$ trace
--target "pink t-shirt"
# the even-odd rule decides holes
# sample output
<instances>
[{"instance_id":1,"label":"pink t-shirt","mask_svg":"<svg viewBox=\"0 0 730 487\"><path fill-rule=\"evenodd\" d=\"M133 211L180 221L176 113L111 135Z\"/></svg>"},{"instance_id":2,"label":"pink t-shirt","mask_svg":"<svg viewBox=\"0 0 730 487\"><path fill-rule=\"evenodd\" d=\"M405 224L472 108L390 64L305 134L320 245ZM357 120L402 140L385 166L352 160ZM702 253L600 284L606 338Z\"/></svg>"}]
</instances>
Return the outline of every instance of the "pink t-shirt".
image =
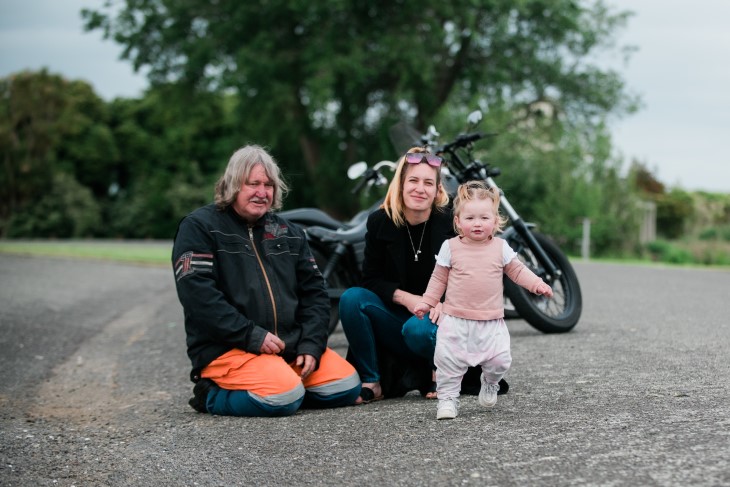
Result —
<instances>
[{"instance_id":1,"label":"pink t-shirt","mask_svg":"<svg viewBox=\"0 0 730 487\"><path fill-rule=\"evenodd\" d=\"M481 242L475 242L459 237L454 237L443 243L436 260L436 265L422 300L433 307L439 302L445 290L446 294L442 312L452 316L474 320L492 320L504 317L502 275L506 274L511 280L533 293L542 280L531 271L516 257L517 255L504 239L497 237Z\"/></svg>"}]
</instances>

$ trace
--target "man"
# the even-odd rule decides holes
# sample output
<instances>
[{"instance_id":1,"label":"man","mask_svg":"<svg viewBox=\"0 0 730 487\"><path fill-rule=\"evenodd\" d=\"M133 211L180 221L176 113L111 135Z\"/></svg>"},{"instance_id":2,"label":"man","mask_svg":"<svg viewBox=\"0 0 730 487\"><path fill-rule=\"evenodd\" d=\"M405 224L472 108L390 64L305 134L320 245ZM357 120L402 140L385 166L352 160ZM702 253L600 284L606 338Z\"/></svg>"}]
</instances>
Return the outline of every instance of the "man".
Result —
<instances>
[{"instance_id":1,"label":"man","mask_svg":"<svg viewBox=\"0 0 730 487\"><path fill-rule=\"evenodd\" d=\"M221 415L250 416L281 416L294 414L302 404L309 407L335 407L354 403L360 392L360 381L354 368L334 351L326 347L330 303L325 288L323 279L309 248L303 231L272 212L280 207L287 188L276 163L263 148L250 144L233 153L223 176L216 183L214 203L195 210L180 222L174 243L172 257L178 295L184 310L188 352L192 365L191 380L196 383L190 405L198 411Z\"/></svg>"}]
</instances>

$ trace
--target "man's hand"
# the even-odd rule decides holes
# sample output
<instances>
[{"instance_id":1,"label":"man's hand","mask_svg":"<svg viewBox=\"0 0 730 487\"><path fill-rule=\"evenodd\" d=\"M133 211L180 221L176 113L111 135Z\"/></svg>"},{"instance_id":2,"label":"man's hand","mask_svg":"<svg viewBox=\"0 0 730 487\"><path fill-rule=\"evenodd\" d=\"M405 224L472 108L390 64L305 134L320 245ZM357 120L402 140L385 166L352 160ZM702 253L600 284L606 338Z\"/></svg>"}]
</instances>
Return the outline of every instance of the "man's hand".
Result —
<instances>
[{"instance_id":1,"label":"man's hand","mask_svg":"<svg viewBox=\"0 0 730 487\"><path fill-rule=\"evenodd\" d=\"M285 343L278 337L270 332L266 336L259 351L264 354L278 354L283 351L285 347Z\"/></svg>"},{"instance_id":2,"label":"man's hand","mask_svg":"<svg viewBox=\"0 0 730 487\"><path fill-rule=\"evenodd\" d=\"M295 363L296 367L301 367L301 371L300 375L303 380L313 372L316 365L316 361L315 357L306 354L302 354L297 356Z\"/></svg>"}]
</instances>

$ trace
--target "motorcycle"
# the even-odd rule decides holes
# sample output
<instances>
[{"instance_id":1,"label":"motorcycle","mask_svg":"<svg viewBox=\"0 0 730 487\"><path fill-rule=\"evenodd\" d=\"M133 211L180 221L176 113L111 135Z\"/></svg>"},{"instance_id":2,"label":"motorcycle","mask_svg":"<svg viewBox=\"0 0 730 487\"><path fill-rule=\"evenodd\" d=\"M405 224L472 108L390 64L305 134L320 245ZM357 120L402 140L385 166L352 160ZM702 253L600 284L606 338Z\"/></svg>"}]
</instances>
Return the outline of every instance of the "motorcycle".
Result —
<instances>
[{"instance_id":1,"label":"motorcycle","mask_svg":"<svg viewBox=\"0 0 730 487\"><path fill-rule=\"evenodd\" d=\"M582 294L577 276L570 262L558 246L546 236L537 232L535 224L525 222L513 207L504 193L493 179L501 174L501 169L474 158L474 142L498 134L475 132L461 134L451 142L441 145L437 143L438 133L432 125L422 139L425 146L444 158L445 166L442 171L444 187L451 196L455 195L458 185L473 180L485 181L487 186L499 189L501 210L508 216L510 225L504 229L501 235L527 267L553 288L553 298L534 295L504 276L504 293L518 315L535 328L545 333L566 333L576 326L582 312ZM475 127L483 117L479 110L469 114L468 120L470 127Z\"/></svg>"},{"instance_id":2,"label":"motorcycle","mask_svg":"<svg viewBox=\"0 0 730 487\"><path fill-rule=\"evenodd\" d=\"M536 226L523 220L500 189L502 209L511 223L501 235L530 269L553 288L553 298L533 294L504 277L506 311L513 307L515 313L535 328L545 333L563 333L575 328L582 311L582 296L577 276L569 261L559 247L546 236L535 231ZM338 306L339 298L345 289L358 284L361 274L367 215L379 207L382 199L366 210L360 212L348 222L339 222L315 207L282 212L282 216L304 227L315 258L325 278L331 300L330 333L335 329L339 320ZM474 132L461 134L452 141L443 145L438 144L438 133L432 125L427 133L419 136L409 128L390 131L394 144L402 152L414 145L424 146L444 158L445 163L442 167L442 183L452 199L459 184L474 180L484 181L488 186L498 188L493 178L501 174L501 170L474 157L474 142L497 134ZM394 168L395 164L389 161L382 161L370 168L364 163L356 163L347 172L351 179L363 178L353 191L376 185L386 185L388 180L381 172L384 167ZM467 117L471 128L475 127L481 119L481 112L475 111Z\"/></svg>"}]
</instances>

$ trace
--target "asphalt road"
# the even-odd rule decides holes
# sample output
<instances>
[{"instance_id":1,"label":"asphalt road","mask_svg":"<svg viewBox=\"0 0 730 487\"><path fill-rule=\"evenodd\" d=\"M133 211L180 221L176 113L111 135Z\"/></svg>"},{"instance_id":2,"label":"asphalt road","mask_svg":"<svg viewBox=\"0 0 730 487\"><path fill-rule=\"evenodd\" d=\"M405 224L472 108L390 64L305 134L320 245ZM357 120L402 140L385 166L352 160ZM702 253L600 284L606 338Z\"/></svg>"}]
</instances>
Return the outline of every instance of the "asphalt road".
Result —
<instances>
[{"instance_id":1,"label":"asphalt road","mask_svg":"<svg viewBox=\"0 0 730 487\"><path fill-rule=\"evenodd\" d=\"M460 416L452 421L435 421L436 404L415 394L358 407L300 412L291 417L275 419L217 417L195 413L186 403L191 394L181 312L170 269L83 261L0 255L0 364L4 373L0 385L0 485L629 485L730 485L730 317L730 272L724 271L575 262L584 295L584 311L578 326L568 335L543 335L520 320L510 320L514 363L507 377L512 387L492 411L481 410L472 396L463 397ZM330 345L342 354L347 344L342 333L334 334Z\"/></svg>"}]
</instances>

